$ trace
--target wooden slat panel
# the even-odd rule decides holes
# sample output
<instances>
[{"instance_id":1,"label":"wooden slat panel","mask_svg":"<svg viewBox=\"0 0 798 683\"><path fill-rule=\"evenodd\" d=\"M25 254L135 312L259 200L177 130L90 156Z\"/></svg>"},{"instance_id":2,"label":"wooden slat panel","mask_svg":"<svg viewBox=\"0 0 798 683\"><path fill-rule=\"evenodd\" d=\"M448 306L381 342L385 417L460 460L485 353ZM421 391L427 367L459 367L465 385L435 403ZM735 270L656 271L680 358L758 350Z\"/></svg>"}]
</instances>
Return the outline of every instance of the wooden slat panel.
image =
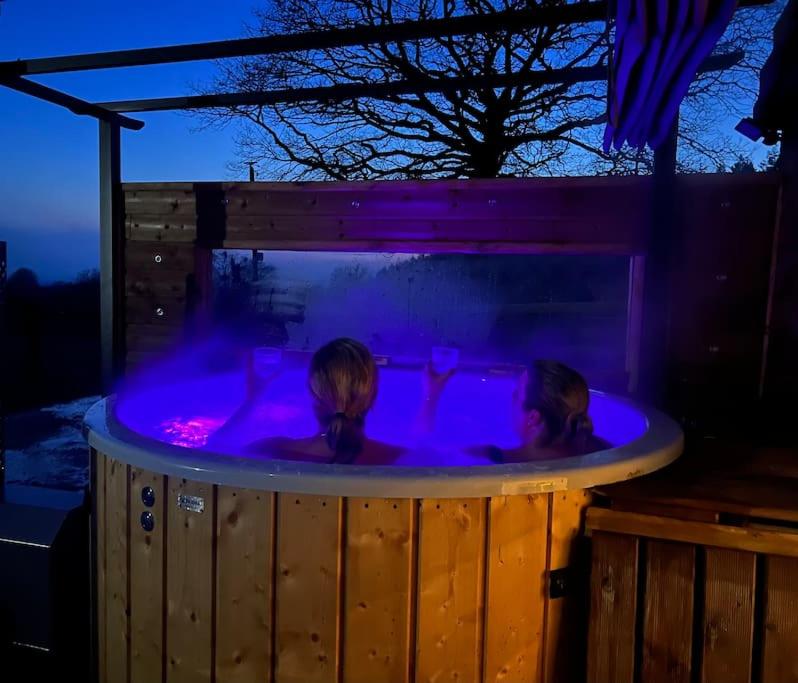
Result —
<instances>
[{"instance_id":1,"label":"wooden slat panel","mask_svg":"<svg viewBox=\"0 0 798 683\"><path fill-rule=\"evenodd\" d=\"M356 241L403 242L424 241L498 243L544 243L561 250L569 246L579 245L611 248L621 253L632 253L643 245L630 234L620 234L610 229L611 224L586 225L583 221L566 219L552 220L548 219L518 218L499 221L452 218L428 219L412 216L392 218L382 215L371 218L316 216L227 217L226 241L264 241L268 242L291 241L326 241L339 242Z\"/></svg>"},{"instance_id":2,"label":"wooden slat panel","mask_svg":"<svg viewBox=\"0 0 798 683\"><path fill-rule=\"evenodd\" d=\"M718 547L794 557L798 557L798 534L774 531L753 530L747 528L678 520L592 507L587 512L587 528L589 529Z\"/></svg>"},{"instance_id":3,"label":"wooden slat panel","mask_svg":"<svg viewBox=\"0 0 798 683\"><path fill-rule=\"evenodd\" d=\"M407 683L410 674L411 648L411 622L414 552L414 501L405 499L366 499L354 498L348 500L347 515L345 569L344 657L343 679L348 683Z\"/></svg>"},{"instance_id":4,"label":"wooden slat panel","mask_svg":"<svg viewBox=\"0 0 798 683\"><path fill-rule=\"evenodd\" d=\"M106 583L107 616L106 621L106 683L124 683L128 682L129 662L129 642L128 543L128 485L129 467L123 463L109 459L106 466L106 546L107 550Z\"/></svg>"},{"instance_id":5,"label":"wooden slat panel","mask_svg":"<svg viewBox=\"0 0 798 683\"><path fill-rule=\"evenodd\" d=\"M194 215L197 211L194 190L182 190L170 188L161 190L129 190L125 192L125 213L136 215L152 215L167 214Z\"/></svg>"},{"instance_id":6,"label":"wooden slat panel","mask_svg":"<svg viewBox=\"0 0 798 683\"><path fill-rule=\"evenodd\" d=\"M416 683L436 681L456 681L460 683L478 683L481 679L484 573L486 525L486 501L481 499L421 500L419 519L419 538L416 655Z\"/></svg>"},{"instance_id":7,"label":"wooden slat panel","mask_svg":"<svg viewBox=\"0 0 798 683\"><path fill-rule=\"evenodd\" d=\"M720 516L719 512L715 510L699 509L686 507L632 499L612 499L611 508L617 511L628 512L665 517L670 517L679 519L712 523L718 523Z\"/></svg>"},{"instance_id":8,"label":"wooden slat panel","mask_svg":"<svg viewBox=\"0 0 798 683\"><path fill-rule=\"evenodd\" d=\"M219 487L217 494L217 535L216 683L269 683L271 674L272 595L273 561L273 493L225 487Z\"/></svg>"},{"instance_id":9,"label":"wooden slat panel","mask_svg":"<svg viewBox=\"0 0 798 683\"><path fill-rule=\"evenodd\" d=\"M705 683L748 683L751 677L754 610L755 572L755 554L749 553L708 548L706 555L704 622L701 680Z\"/></svg>"},{"instance_id":10,"label":"wooden slat panel","mask_svg":"<svg viewBox=\"0 0 798 683\"><path fill-rule=\"evenodd\" d=\"M165 504L164 476L131 467L130 478L130 496L131 504L130 529L131 679L133 683L141 682L154 683L162 681L164 661L163 623L164 609L163 578L164 558ZM155 526L151 532L145 531L141 524L141 514L149 511L153 515ZM154 504L147 508L142 501L142 490L146 487L152 488L154 495Z\"/></svg>"},{"instance_id":11,"label":"wooden slat panel","mask_svg":"<svg viewBox=\"0 0 798 683\"><path fill-rule=\"evenodd\" d=\"M649 541L646 550L646 585L644 611L642 664L642 679L648 683L690 683L691 677L692 638L695 570L695 546L656 541Z\"/></svg>"},{"instance_id":12,"label":"wooden slat panel","mask_svg":"<svg viewBox=\"0 0 798 683\"><path fill-rule=\"evenodd\" d=\"M188 481L184 479L170 478L168 483L169 495L166 503L168 512L167 575L167 603L166 666L168 683L201 683L212 679L212 620L214 551L214 510L213 487L208 484ZM205 510L200 513L178 508L177 501L180 494L202 498Z\"/></svg>"},{"instance_id":13,"label":"wooden slat panel","mask_svg":"<svg viewBox=\"0 0 798 683\"><path fill-rule=\"evenodd\" d=\"M106 467L107 459L105 455L93 450L93 456L95 460L95 483L96 517L94 521L96 528L97 587L96 604L96 612L98 643L98 654L97 669L101 678L106 675L106 658L107 646L106 642L107 626L107 521L106 494Z\"/></svg>"},{"instance_id":14,"label":"wooden slat panel","mask_svg":"<svg viewBox=\"0 0 798 683\"><path fill-rule=\"evenodd\" d=\"M630 255L638 252L643 246L638 244L622 244L608 243L602 244L529 241L471 241L438 239L434 241L411 239L393 241L379 238L340 239L335 235L314 239L293 239L289 240L284 237L272 237L267 239L254 233L245 233L222 241L219 247L229 249L249 249L272 250L351 252L417 252L422 244L424 253L531 254L615 254Z\"/></svg>"},{"instance_id":15,"label":"wooden slat panel","mask_svg":"<svg viewBox=\"0 0 798 683\"><path fill-rule=\"evenodd\" d=\"M161 325L168 327L182 324L186 317L186 297L163 297L147 296L145 297L126 297L126 313L128 322L135 324Z\"/></svg>"},{"instance_id":16,"label":"wooden slat panel","mask_svg":"<svg viewBox=\"0 0 798 683\"><path fill-rule=\"evenodd\" d=\"M184 331L183 326L149 325L144 324L140 325L133 324L126 327L126 348L128 352L148 353L165 351L181 342Z\"/></svg>"},{"instance_id":17,"label":"wooden slat panel","mask_svg":"<svg viewBox=\"0 0 798 683\"><path fill-rule=\"evenodd\" d=\"M129 214L126 218L126 236L129 240L151 242L194 242L197 234L196 219L194 215L181 216L177 215L153 215Z\"/></svg>"},{"instance_id":18,"label":"wooden slat panel","mask_svg":"<svg viewBox=\"0 0 798 683\"><path fill-rule=\"evenodd\" d=\"M542 649L547 574L546 570L549 503L549 494L495 497L490 500L489 507L486 590L484 674L485 681L524 682L534 683L540 680L543 666Z\"/></svg>"},{"instance_id":19,"label":"wooden slat panel","mask_svg":"<svg viewBox=\"0 0 798 683\"><path fill-rule=\"evenodd\" d=\"M127 296L139 297L168 298L186 298L188 286L186 275L175 271L163 271L163 273L151 272L143 276L137 277L129 275L126 280L125 292Z\"/></svg>"},{"instance_id":20,"label":"wooden slat panel","mask_svg":"<svg viewBox=\"0 0 798 683\"><path fill-rule=\"evenodd\" d=\"M581 654L586 637L586 616L584 608L583 592L579 591L579 586L572 586L570 594L564 597L550 600L547 607L545 641L544 681L552 683L570 680L582 680L584 676L584 658ZM578 552L583 530L584 512L591 500L591 494L583 489L552 493L552 507L550 525L550 550L549 569L554 570L571 567L577 570L573 575L581 575L577 563L584 557Z\"/></svg>"},{"instance_id":21,"label":"wooden slat panel","mask_svg":"<svg viewBox=\"0 0 798 683\"><path fill-rule=\"evenodd\" d=\"M337 683L339 669L341 553L342 541L342 499L333 497L289 494L278 494L277 499L277 531L275 640L276 660L275 679L277 683Z\"/></svg>"},{"instance_id":22,"label":"wooden slat panel","mask_svg":"<svg viewBox=\"0 0 798 683\"><path fill-rule=\"evenodd\" d=\"M632 683L634 678L635 623L637 604L637 585L638 539L634 537L597 532L592 536L592 556L590 586L590 611L588 627L587 683Z\"/></svg>"},{"instance_id":23,"label":"wooden slat panel","mask_svg":"<svg viewBox=\"0 0 798 683\"><path fill-rule=\"evenodd\" d=\"M167 277L174 278L174 273L189 273L194 271L195 265L195 246L186 244L173 244L154 242L141 242L135 241L126 243L125 254L126 271L129 276L152 276L156 273L159 278L163 274ZM160 257L159 262L155 257Z\"/></svg>"},{"instance_id":24,"label":"wooden slat panel","mask_svg":"<svg viewBox=\"0 0 798 683\"><path fill-rule=\"evenodd\" d=\"M635 212L643 219L647 207L646 196L626 194L622 189L564 187L557 189L541 189L518 187L507 192L486 189L421 191L400 186L389 189L369 189L363 192L355 190L316 192L308 188L285 188L261 192L244 189L227 190L227 217L264 217L287 216L308 218L325 216L367 219L382 216L406 216L436 219L463 219L504 220L528 216L540 221L560 221L564 217L581 220L588 225L604 218L615 223L615 230Z\"/></svg>"},{"instance_id":25,"label":"wooden slat panel","mask_svg":"<svg viewBox=\"0 0 798 683\"><path fill-rule=\"evenodd\" d=\"M765 562L764 601L762 659L762 683L798 683L798 560L778 557L766 557Z\"/></svg>"}]
</instances>

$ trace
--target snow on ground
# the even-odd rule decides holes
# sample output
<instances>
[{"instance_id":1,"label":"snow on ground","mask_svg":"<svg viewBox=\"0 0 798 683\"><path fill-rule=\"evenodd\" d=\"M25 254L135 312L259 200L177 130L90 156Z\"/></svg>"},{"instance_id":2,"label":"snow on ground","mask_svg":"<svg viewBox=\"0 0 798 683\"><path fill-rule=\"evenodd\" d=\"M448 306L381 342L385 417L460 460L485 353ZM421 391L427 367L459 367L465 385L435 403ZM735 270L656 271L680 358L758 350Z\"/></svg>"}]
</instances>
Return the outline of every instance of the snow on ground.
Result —
<instances>
[{"instance_id":1,"label":"snow on ground","mask_svg":"<svg viewBox=\"0 0 798 683\"><path fill-rule=\"evenodd\" d=\"M7 444L6 461L6 482L71 490L81 490L88 482L88 448L81 431L83 417L87 411L100 397L91 396L29 412L8 415L6 429Z\"/></svg>"}]
</instances>

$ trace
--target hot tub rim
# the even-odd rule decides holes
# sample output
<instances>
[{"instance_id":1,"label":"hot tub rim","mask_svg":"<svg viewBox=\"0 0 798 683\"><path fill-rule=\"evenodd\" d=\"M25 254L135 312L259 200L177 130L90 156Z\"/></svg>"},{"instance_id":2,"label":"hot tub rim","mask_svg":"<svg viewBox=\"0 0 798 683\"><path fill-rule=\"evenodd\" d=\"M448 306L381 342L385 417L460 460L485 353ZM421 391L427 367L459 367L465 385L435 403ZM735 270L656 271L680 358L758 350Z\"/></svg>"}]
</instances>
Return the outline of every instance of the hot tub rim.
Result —
<instances>
[{"instance_id":1,"label":"hot tub rim","mask_svg":"<svg viewBox=\"0 0 798 683\"><path fill-rule=\"evenodd\" d=\"M103 398L90 408L84 419L84 433L91 447L109 457L135 467L165 475L213 484L266 491L371 498L480 498L507 495L533 494L585 488L617 482L653 472L671 463L683 453L683 432L676 422L658 410L642 406L628 399L607 393L614 400L631 405L645 417L647 426L644 435L624 445L578 457L518 464L434 467L331 465L315 463L247 458L205 450L184 448L139 434L117 420L114 413L115 396Z\"/></svg>"}]
</instances>

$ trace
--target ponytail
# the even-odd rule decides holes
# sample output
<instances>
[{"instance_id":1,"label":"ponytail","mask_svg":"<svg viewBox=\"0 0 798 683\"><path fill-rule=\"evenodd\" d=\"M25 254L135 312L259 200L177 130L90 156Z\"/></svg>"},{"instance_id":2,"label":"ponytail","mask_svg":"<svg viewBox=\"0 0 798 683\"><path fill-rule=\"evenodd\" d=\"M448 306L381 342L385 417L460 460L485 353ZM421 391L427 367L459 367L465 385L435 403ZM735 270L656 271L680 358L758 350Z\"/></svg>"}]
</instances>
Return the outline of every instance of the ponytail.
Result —
<instances>
[{"instance_id":1,"label":"ponytail","mask_svg":"<svg viewBox=\"0 0 798 683\"><path fill-rule=\"evenodd\" d=\"M587 413L583 412L578 412L569 414L566 420L566 427L565 431L567 439L575 439L581 436L590 436L593 432L593 424L591 419Z\"/></svg>"},{"instance_id":2,"label":"ponytail","mask_svg":"<svg viewBox=\"0 0 798 683\"><path fill-rule=\"evenodd\" d=\"M326 428L325 437L327 445L334 454L330 462L340 464L349 464L361 453L364 447L365 436L364 429L364 421L362 417L350 417L341 411L331 416Z\"/></svg>"}]
</instances>

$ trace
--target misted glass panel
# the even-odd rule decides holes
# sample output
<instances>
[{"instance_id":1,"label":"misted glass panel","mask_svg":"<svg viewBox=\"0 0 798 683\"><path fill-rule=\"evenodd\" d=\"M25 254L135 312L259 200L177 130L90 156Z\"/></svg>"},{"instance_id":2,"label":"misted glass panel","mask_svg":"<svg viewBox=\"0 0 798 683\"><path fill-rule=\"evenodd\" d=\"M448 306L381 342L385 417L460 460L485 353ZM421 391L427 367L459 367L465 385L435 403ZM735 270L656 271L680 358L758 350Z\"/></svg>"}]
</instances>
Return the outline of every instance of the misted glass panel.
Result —
<instances>
[{"instance_id":1,"label":"misted glass panel","mask_svg":"<svg viewBox=\"0 0 798 683\"><path fill-rule=\"evenodd\" d=\"M460 364L525 364L536 358L555 358L583 372L593 387L623 390L625 381L629 266L629 257L600 255L410 254L219 250L214 253L214 319L246 343L312 351L333 337L348 336L364 341L375 354L388 357L390 362L415 363L430 357L432 347L444 346L459 349Z\"/></svg>"}]
</instances>

